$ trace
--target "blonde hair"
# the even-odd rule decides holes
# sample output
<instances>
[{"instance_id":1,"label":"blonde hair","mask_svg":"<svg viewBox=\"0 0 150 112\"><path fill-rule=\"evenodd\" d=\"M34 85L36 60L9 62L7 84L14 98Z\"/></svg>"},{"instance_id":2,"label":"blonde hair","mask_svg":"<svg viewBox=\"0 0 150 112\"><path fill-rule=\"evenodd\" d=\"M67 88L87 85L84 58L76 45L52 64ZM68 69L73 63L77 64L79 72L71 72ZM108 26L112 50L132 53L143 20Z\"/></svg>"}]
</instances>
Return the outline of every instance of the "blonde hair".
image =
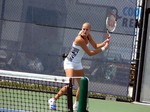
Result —
<instances>
[{"instance_id":1,"label":"blonde hair","mask_svg":"<svg viewBox=\"0 0 150 112\"><path fill-rule=\"evenodd\" d=\"M82 32L81 29L78 34L78 36L80 36Z\"/></svg>"},{"instance_id":2,"label":"blonde hair","mask_svg":"<svg viewBox=\"0 0 150 112\"><path fill-rule=\"evenodd\" d=\"M91 30L91 24L88 22L84 22L86 23L83 23L82 27L84 25L88 25Z\"/></svg>"}]
</instances>

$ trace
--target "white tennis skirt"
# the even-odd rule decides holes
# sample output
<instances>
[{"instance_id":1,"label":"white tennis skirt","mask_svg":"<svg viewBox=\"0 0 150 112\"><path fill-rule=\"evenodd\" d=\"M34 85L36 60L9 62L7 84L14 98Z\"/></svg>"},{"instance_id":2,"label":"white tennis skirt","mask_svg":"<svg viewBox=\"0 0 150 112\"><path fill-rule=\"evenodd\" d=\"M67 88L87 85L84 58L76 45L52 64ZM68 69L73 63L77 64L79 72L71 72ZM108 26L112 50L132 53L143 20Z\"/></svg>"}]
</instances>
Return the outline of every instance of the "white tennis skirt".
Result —
<instances>
[{"instance_id":1,"label":"white tennis skirt","mask_svg":"<svg viewBox=\"0 0 150 112\"><path fill-rule=\"evenodd\" d=\"M81 70L83 69L83 67L81 62L72 62L70 61L66 58L64 61L64 68L65 70L68 69Z\"/></svg>"}]
</instances>

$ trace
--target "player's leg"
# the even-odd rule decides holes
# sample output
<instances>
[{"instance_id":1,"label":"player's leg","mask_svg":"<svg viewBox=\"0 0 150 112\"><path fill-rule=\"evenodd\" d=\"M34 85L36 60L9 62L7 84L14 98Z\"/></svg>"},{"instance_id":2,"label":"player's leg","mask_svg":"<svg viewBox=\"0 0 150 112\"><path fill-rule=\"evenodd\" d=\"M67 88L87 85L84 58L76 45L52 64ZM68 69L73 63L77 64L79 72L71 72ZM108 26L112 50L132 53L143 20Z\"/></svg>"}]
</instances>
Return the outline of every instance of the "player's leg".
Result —
<instances>
[{"instance_id":1,"label":"player's leg","mask_svg":"<svg viewBox=\"0 0 150 112\"><path fill-rule=\"evenodd\" d=\"M78 86L76 94L76 97L75 102L73 106L73 110L77 110L78 108L79 95L80 91L80 78L75 78L77 82ZM80 77L84 76L84 71L82 70L75 70L75 72L74 76L76 77Z\"/></svg>"},{"instance_id":2,"label":"player's leg","mask_svg":"<svg viewBox=\"0 0 150 112\"><path fill-rule=\"evenodd\" d=\"M55 96L55 98L54 96L55 100L59 99L59 97L66 93L68 86L67 84L66 86L62 87L59 91ZM66 76L67 77L73 77L74 71L73 69L67 69L65 70ZM71 81L74 83L74 80Z\"/></svg>"},{"instance_id":3,"label":"player's leg","mask_svg":"<svg viewBox=\"0 0 150 112\"><path fill-rule=\"evenodd\" d=\"M56 110L56 100L60 98L62 95L66 93L68 86L69 85L65 85L65 86L61 88L57 94L56 94L54 98L49 99L48 104L49 102L49 108L52 110ZM67 77L73 77L74 71L73 69L66 69L65 72ZM74 83L74 79L72 82Z\"/></svg>"}]
</instances>

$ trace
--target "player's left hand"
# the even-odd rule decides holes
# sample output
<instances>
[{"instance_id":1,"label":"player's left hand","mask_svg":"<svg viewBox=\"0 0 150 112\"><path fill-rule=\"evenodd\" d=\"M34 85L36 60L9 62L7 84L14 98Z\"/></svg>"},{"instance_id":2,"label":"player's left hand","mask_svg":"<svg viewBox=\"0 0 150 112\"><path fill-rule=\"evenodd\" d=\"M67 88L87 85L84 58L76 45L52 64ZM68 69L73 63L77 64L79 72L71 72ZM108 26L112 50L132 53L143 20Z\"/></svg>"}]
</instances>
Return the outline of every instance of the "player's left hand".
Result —
<instances>
[{"instance_id":1,"label":"player's left hand","mask_svg":"<svg viewBox=\"0 0 150 112\"><path fill-rule=\"evenodd\" d=\"M110 39L107 39L101 43L103 44L101 45L105 46L106 42L108 45L110 41Z\"/></svg>"}]
</instances>

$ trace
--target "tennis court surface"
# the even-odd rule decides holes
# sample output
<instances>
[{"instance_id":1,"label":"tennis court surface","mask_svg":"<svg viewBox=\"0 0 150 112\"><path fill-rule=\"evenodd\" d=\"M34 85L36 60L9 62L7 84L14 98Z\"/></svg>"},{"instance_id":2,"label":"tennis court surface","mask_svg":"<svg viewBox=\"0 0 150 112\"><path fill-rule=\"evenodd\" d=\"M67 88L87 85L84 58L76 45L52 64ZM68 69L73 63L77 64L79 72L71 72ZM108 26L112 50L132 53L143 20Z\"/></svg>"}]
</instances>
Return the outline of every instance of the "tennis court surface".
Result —
<instances>
[{"instance_id":1,"label":"tennis court surface","mask_svg":"<svg viewBox=\"0 0 150 112\"><path fill-rule=\"evenodd\" d=\"M134 103L122 102L111 101L96 99L91 99L90 97L89 102L89 112L150 112L150 105L132 104Z\"/></svg>"}]
</instances>

